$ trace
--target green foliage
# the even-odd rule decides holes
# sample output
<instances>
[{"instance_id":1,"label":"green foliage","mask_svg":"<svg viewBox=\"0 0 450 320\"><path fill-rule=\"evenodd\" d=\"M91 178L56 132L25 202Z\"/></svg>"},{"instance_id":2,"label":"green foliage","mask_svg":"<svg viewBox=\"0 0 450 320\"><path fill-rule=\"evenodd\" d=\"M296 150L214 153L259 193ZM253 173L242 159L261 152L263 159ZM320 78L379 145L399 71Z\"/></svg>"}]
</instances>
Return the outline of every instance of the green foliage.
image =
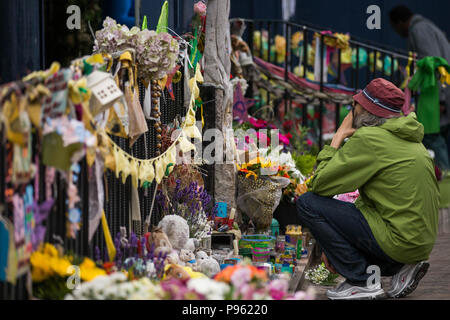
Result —
<instances>
[{"instance_id":1,"label":"green foliage","mask_svg":"<svg viewBox=\"0 0 450 320\"><path fill-rule=\"evenodd\" d=\"M311 174L313 172L315 164L316 164L316 156L315 156L311 154L299 154L298 152L294 152L293 151L292 156L295 162L297 168L302 174L306 176Z\"/></svg>"},{"instance_id":2,"label":"green foliage","mask_svg":"<svg viewBox=\"0 0 450 320\"><path fill-rule=\"evenodd\" d=\"M33 295L37 298L43 300L63 300L66 295L72 291L67 286L66 278L65 278L59 276L55 276L41 282L33 283Z\"/></svg>"}]
</instances>

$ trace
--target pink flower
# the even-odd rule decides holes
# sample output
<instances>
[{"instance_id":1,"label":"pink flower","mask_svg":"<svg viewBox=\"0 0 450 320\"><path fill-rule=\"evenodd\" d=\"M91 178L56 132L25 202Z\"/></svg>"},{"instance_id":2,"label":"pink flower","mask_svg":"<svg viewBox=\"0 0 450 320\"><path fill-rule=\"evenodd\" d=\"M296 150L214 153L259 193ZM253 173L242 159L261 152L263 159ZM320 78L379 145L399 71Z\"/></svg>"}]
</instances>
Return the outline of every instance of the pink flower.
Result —
<instances>
[{"instance_id":1,"label":"pink flower","mask_svg":"<svg viewBox=\"0 0 450 320\"><path fill-rule=\"evenodd\" d=\"M287 292L289 287L289 283L284 279L278 279L271 281L269 284L269 288L275 290L284 291L282 292Z\"/></svg>"},{"instance_id":2,"label":"pink flower","mask_svg":"<svg viewBox=\"0 0 450 320\"><path fill-rule=\"evenodd\" d=\"M285 292L280 290L275 289L271 289L269 290L270 296L271 296L273 300L283 300L283 299L286 294Z\"/></svg>"},{"instance_id":3,"label":"pink flower","mask_svg":"<svg viewBox=\"0 0 450 320\"><path fill-rule=\"evenodd\" d=\"M206 16L207 7L205 3L201 1L200 1L194 4L194 12L200 16Z\"/></svg>"},{"instance_id":4,"label":"pink flower","mask_svg":"<svg viewBox=\"0 0 450 320\"><path fill-rule=\"evenodd\" d=\"M257 119L250 117L249 116L249 121L251 125L258 129L261 129L266 127L267 125L267 121L261 120L262 119Z\"/></svg>"},{"instance_id":5,"label":"pink flower","mask_svg":"<svg viewBox=\"0 0 450 320\"><path fill-rule=\"evenodd\" d=\"M308 146L312 146L313 144L313 143L310 139L306 139L308 140L306 141L308 145Z\"/></svg>"},{"instance_id":6,"label":"pink flower","mask_svg":"<svg viewBox=\"0 0 450 320\"><path fill-rule=\"evenodd\" d=\"M234 272L230 279L232 284L240 291L241 288L245 288L243 287L250 282L251 278L251 270L247 268L240 268Z\"/></svg>"},{"instance_id":7,"label":"pink flower","mask_svg":"<svg viewBox=\"0 0 450 320\"><path fill-rule=\"evenodd\" d=\"M288 138L280 133L279 134L279 142L280 140L283 144L288 145L290 144L290 142Z\"/></svg>"}]
</instances>

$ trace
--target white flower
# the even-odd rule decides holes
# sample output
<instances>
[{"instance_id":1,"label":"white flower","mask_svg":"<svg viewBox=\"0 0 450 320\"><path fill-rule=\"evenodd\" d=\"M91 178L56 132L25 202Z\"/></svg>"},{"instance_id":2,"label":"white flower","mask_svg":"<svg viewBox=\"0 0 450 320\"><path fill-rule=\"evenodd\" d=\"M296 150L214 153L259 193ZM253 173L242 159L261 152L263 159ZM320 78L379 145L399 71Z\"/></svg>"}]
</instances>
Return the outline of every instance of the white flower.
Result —
<instances>
[{"instance_id":1,"label":"white flower","mask_svg":"<svg viewBox=\"0 0 450 320\"><path fill-rule=\"evenodd\" d=\"M228 285L222 282L217 281L207 278L198 278L192 279L187 283L187 288L195 291L200 294L204 295L208 300L223 300L225 295L228 293L230 289Z\"/></svg>"}]
</instances>

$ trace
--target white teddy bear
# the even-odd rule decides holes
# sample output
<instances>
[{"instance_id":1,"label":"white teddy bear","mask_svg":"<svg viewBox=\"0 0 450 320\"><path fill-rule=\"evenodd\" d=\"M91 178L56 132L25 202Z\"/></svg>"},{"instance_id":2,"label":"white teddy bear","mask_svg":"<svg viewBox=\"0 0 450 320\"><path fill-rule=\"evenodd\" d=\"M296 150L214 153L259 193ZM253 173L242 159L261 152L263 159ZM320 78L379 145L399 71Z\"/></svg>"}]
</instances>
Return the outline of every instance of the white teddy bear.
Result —
<instances>
[{"instance_id":1,"label":"white teddy bear","mask_svg":"<svg viewBox=\"0 0 450 320\"><path fill-rule=\"evenodd\" d=\"M189 250L193 252L196 248L196 244L194 239L189 239L189 227L185 219L180 216L176 215L167 215L160 221L158 225L164 232L167 236L174 249L179 251L183 249Z\"/></svg>"},{"instance_id":2,"label":"white teddy bear","mask_svg":"<svg viewBox=\"0 0 450 320\"><path fill-rule=\"evenodd\" d=\"M180 252L179 256L182 263L183 261L184 265L192 268L196 265L196 261L194 253L192 251L184 249L183 248Z\"/></svg>"},{"instance_id":3,"label":"white teddy bear","mask_svg":"<svg viewBox=\"0 0 450 320\"><path fill-rule=\"evenodd\" d=\"M220 272L220 266L218 262L213 258L208 256L205 251L198 251L196 255L196 263L194 267L196 271L200 272L208 276L208 277L212 277L218 273Z\"/></svg>"}]
</instances>

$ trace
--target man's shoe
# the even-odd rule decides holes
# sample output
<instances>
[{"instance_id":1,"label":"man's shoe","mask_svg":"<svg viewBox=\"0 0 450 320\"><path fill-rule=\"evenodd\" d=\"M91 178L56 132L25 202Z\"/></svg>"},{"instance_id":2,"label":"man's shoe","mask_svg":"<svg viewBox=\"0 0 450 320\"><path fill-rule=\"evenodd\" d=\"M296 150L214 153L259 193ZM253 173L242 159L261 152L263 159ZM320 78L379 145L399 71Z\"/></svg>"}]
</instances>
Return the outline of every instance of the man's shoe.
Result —
<instances>
[{"instance_id":1,"label":"man's shoe","mask_svg":"<svg viewBox=\"0 0 450 320\"><path fill-rule=\"evenodd\" d=\"M356 286L352 285L346 281L344 281L332 289L327 291L327 297L331 300L352 300L375 299L379 299L385 297L385 292L381 287L380 283L370 287Z\"/></svg>"},{"instance_id":2,"label":"man's shoe","mask_svg":"<svg viewBox=\"0 0 450 320\"><path fill-rule=\"evenodd\" d=\"M391 287L387 293L388 297L393 298L402 298L410 294L418 287L419 281L423 278L427 271L429 267L429 263L425 261L417 264L411 264L403 266L401 270L397 274L392 277L391 283Z\"/></svg>"}]
</instances>

